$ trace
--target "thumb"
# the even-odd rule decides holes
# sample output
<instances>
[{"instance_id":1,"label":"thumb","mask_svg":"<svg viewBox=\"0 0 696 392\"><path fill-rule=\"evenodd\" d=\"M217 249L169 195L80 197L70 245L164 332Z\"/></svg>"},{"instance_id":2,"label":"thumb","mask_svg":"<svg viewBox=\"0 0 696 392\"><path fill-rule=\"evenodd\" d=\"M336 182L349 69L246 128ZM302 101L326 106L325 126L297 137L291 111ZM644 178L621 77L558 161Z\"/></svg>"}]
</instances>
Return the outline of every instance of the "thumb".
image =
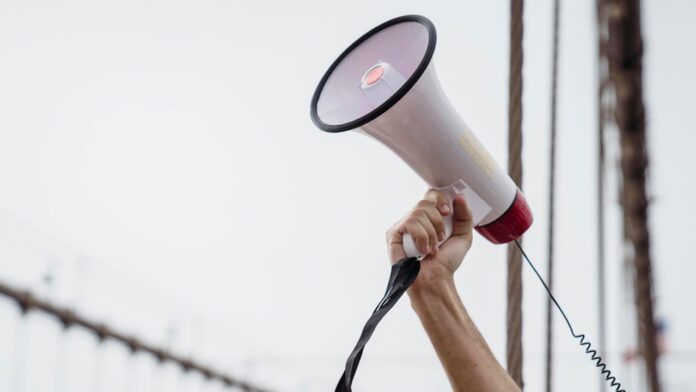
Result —
<instances>
[{"instance_id":1,"label":"thumb","mask_svg":"<svg viewBox=\"0 0 696 392\"><path fill-rule=\"evenodd\" d=\"M460 195L454 196L453 203L452 232L452 236L472 236L473 220L471 212L464 197Z\"/></svg>"}]
</instances>

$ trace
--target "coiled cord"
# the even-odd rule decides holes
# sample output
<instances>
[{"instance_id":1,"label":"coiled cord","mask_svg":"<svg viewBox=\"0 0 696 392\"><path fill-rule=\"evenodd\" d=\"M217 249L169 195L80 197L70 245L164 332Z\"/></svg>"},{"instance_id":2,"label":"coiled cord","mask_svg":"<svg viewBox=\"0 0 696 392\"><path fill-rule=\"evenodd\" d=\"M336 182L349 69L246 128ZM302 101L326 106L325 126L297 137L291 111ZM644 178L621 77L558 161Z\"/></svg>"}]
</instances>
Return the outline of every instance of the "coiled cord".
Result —
<instances>
[{"instance_id":1,"label":"coiled cord","mask_svg":"<svg viewBox=\"0 0 696 392\"><path fill-rule=\"evenodd\" d=\"M573 337L579 340L581 346L585 348L585 352L591 356L591 360L595 362L595 366L601 370L601 374L605 376L605 380L615 389L615 392L627 392L621 387L621 383L616 380L616 378L607 367L602 358L592 346L590 342L586 340L586 336L583 334L577 334L574 330L568 318L550 290L546 283L530 260L529 258L516 239L515 243L521 252L523 256L544 287L553 302L565 321Z\"/></svg>"}]
</instances>

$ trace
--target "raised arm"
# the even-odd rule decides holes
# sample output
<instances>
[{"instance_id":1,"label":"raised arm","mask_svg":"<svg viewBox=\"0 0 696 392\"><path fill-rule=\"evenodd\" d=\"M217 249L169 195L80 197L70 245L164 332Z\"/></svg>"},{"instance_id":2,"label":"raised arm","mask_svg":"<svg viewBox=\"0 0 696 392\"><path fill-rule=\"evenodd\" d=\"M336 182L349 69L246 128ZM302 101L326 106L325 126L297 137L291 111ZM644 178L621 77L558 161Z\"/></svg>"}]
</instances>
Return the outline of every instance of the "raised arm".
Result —
<instances>
[{"instance_id":1,"label":"raised arm","mask_svg":"<svg viewBox=\"0 0 696 392\"><path fill-rule=\"evenodd\" d=\"M455 391L460 392L467 391L496 392L515 391L519 389L494 356L468 314L456 290L453 275L462 262L472 243L472 225L471 214L463 197L455 198L452 212L446 195L431 189L409 214L389 230L387 236L390 258L393 263L405 257L402 242L403 233L408 233L412 236L419 251L428 256L423 259L418 277L408 291L412 306L422 323ZM453 235L438 247L437 242L445 237L442 216L453 214Z\"/></svg>"}]
</instances>

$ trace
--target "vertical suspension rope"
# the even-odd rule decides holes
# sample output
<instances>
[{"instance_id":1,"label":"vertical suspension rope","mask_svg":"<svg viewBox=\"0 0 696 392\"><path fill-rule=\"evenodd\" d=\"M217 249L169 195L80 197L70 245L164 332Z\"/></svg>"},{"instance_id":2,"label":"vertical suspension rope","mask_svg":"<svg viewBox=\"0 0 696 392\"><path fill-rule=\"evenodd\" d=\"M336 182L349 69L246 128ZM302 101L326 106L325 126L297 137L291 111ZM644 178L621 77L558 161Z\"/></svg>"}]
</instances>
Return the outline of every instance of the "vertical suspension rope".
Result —
<instances>
[{"instance_id":1,"label":"vertical suspension rope","mask_svg":"<svg viewBox=\"0 0 696 392\"><path fill-rule=\"evenodd\" d=\"M551 98L550 123L549 178L548 201L549 205L548 224L548 240L547 257L548 263L547 282L549 289L553 291L554 251L555 176L556 156L557 110L559 39L560 0L554 0L553 7L553 30L552 53ZM553 334L553 303L550 297L547 301L546 318L546 392L552 392Z\"/></svg>"},{"instance_id":2,"label":"vertical suspension rope","mask_svg":"<svg viewBox=\"0 0 696 392\"><path fill-rule=\"evenodd\" d=\"M518 187L522 189L522 163L521 159L522 141L522 99L523 79L522 75L523 55L523 0L510 0L510 62L509 85L509 130L508 171L511 177ZM507 285L507 345L506 349L507 371L519 387L523 389L522 365L523 361L522 340L522 316L521 312L522 294L522 281L521 277L522 257L520 251L512 242L507 249L508 272Z\"/></svg>"},{"instance_id":3,"label":"vertical suspension rope","mask_svg":"<svg viewBox=\"0 0 696 392\"><path fill-rule=\"evenodd\" d=\"M621 198L626 226L626 235L631 246L634 271L635 298L637 309L639 336L639 348L644 360L648 385L651 392L661 391L657 364L656 333L653 309L653 288L648 221L648 212L649 202L646 190L646 174L648 166L648 156L645 127L645 111L642 94L642 66L643 46L641 34L640 11L640 0L610 0L612 8L608 18L609 31L608 44L609 73L616 95L615 122L619 129L621 149L622 192Z\"/></svg>"},{"instance_id":4,"label":"vertical suspension rope","mask_svg":"<svg viewBox=\"0 0 696 392\"><path fill-rule=\"evenodd\" d=\"M596 20L598 55L597 120L597 214L597 270L598 292L597 298L598 304L597 310L598 314L598 350L606 350L607 345L606 338L606 297L605 274L605 155L605 133L606 115L609 109L605 97L605 93L608 82L606 51L607 40L606 17L606 0L596 0ZM606 383L604 378L600 373L599 380L599 392L606 391Z\"/></svg>"},{"instance_id":5,"label":"vertical suspension rope","mask_svg":"<svg viewBox=\"0 0 696 392\"><path fill-rule=\"evenodd\" d=\"M67 361L69 351L68 348L68 332L66 328L62 328L59 339L57 343L55 361L55 367L54 392L67 392L66 384Z\"/></svg>"},{"instance_id":6,"label":"vertical suspension rope","mask_svg":"<svg viewBox=\"0 0 696 392\"><path fill-rule=\"evenodd\" d=\"M10 368L12 372L10 376L9 386L11 391L20 391L26 389L26 379L25 379L27 363L29 338L29 322L26 309L22 306L17 323L17 327L16 331L13 363L12 363Z\"/></svg>"}]
</instances>

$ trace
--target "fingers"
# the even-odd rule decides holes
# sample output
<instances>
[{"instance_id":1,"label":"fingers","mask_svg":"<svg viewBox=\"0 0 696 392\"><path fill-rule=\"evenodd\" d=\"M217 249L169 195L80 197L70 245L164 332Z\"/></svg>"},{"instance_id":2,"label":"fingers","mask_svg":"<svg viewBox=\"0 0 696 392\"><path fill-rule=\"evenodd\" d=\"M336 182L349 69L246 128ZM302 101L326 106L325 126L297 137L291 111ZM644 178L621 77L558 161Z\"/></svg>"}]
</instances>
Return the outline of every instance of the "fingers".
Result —
<instances>
[{"instance_id":1,"label":"fingers","mask_svg":"<svg viewBox=\"0 0 696 392\"><path fill-rule=\"evenodd\" d=\"M421 219L414 217L409 217L404 222L404 230L410 234L419 252L423 254L429 254L433 248L432 247L433 242L432 237Z\"/></svg>"},{"instance_id":2,"label":"fingers","mask_svg":"<svg viewBox=\"0 0 696 392\"><path fill-rule=\"evenodd\" d=\"M450 201L447 195L444 193L434 189L429 189L424 197L424 199L436 205L438 210L443 216L447 216L452 212L451 210Z\"/></svg>"},{"instance_id":3,"label":"fingers","mask_svg":"<svg viewBox=\"0 0 696 392\"><path fill-rule=\"evenodd\" d=\"M436 253L438 249L438 242L445 240L445 225L441 214L434 203L423 199L405 218L394 226L387 234L390 247L398 248L402 248L402 237L406 232L411 236L419 252L425 254ZM397 257L401 255L401 251L390 250L392 256Z\"/></svg>"},{"instance_id":4,"label":"fingers","mask_svg":"<svg viewBox=\"0 0 696 392\"><path fill-rule=\"evenodd\" d=\"M473 224L473 220L471 212L464 197L458 194L453 201L453 210L454 208L452 223L452 236L471 236Z\"/></svg>"},{"instance_id":5,"label":"fingers","mask_svg":"<svg viewBox=\"0 0 696 392\"><path fill-rule=\"evenodd\" d=\"M434 203L427 200L421 200L418 204L416 208L417 212L422 216L421 212L425 214L423 217L428 219L426 225L432 225L435 232L434 237L439 241L443 241L445 238L445 226L443 218L441 213Z\"/></svg>"},{"instance_id":6,"label":"fingers","mask_svg":"<svg viewBox=\"0 0 696 392\"><path fill-rule=\"evenodd\" d=\"M466 237L472 238L473 219L465 199L460 195L456 196L451 205L448 197L445 193L432 189L427 192L425 196L409 214L387 232L390 256L393 262L401 259L406 256L403 247L403 236L407 233L411 236L419 253L425 255L438 253L438 244L445 240L445 224L442 216L452 215L453 236Z\"/></svg>"},{"instance_id":7,"label":"fingers","mask_svg":"<svg viewBox=\"0 0 696 392\"><path fill-rule=\"evenodd\" d=\"M388 251L391 262L394 263L406 257L406 253L403 246L403 235L397 231L399 223L395 225L388 229L386 235L388 247Z\"/></svg>"}]
</instances>

